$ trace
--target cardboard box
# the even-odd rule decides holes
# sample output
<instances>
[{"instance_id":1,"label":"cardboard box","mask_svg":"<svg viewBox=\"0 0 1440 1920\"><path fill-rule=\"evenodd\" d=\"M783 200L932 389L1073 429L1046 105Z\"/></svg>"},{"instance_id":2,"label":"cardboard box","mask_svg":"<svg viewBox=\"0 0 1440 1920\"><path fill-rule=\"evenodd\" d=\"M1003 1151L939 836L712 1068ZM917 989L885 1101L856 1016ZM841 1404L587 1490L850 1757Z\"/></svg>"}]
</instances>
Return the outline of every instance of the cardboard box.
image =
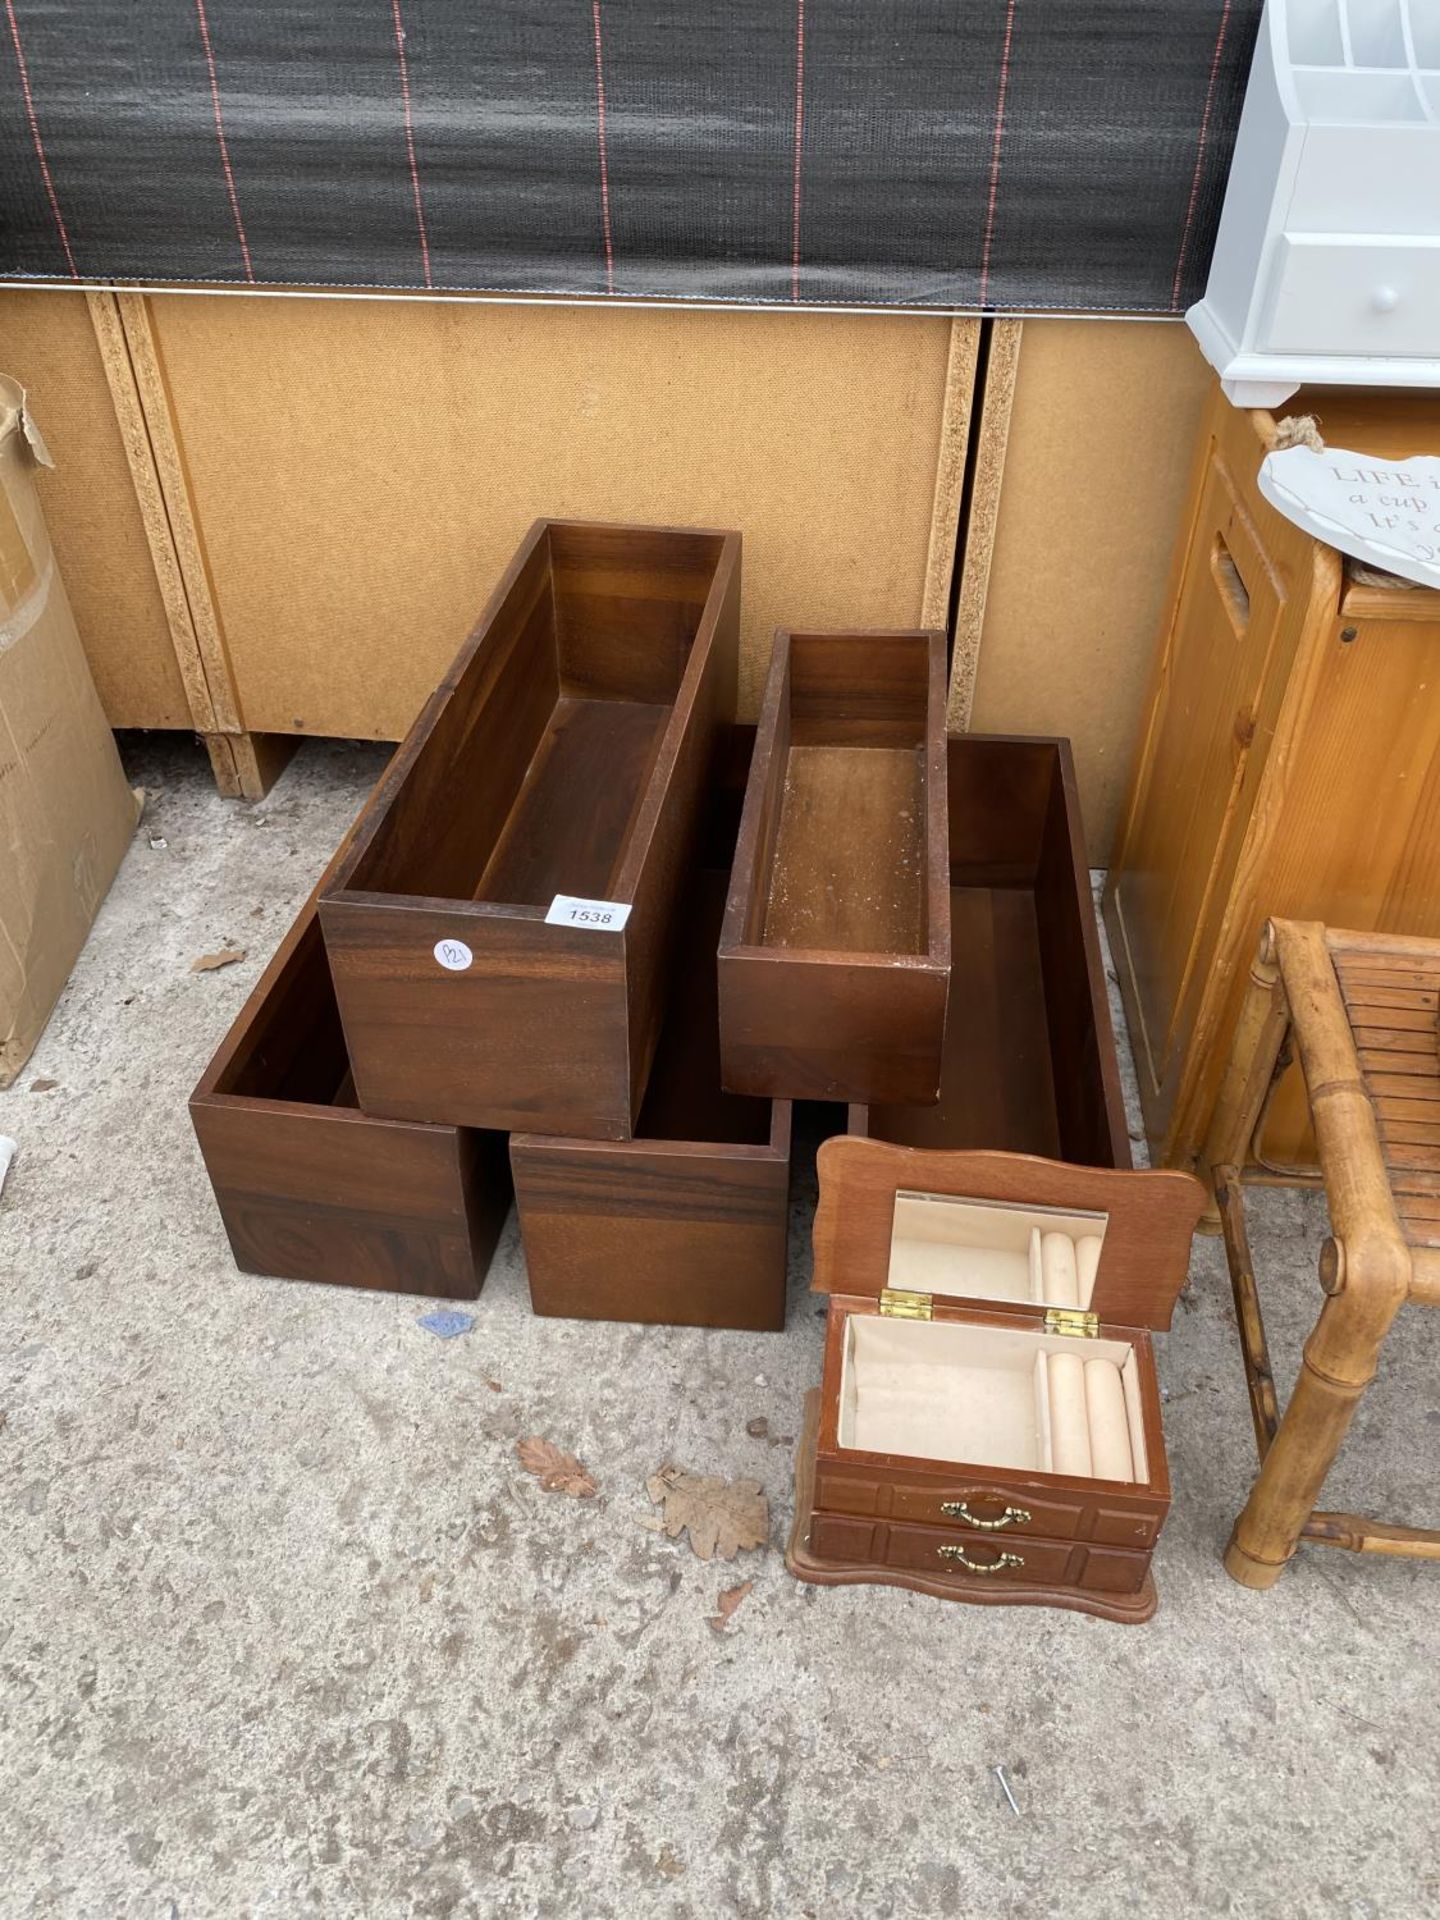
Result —
<instances>
[{"instance_id":1,"label":"cardboard box","mask_svg":"<svg viewBox=\"0 0 1440 1920\"><path fill-rule=\"evenodd\" d=\"M26 412L24 389L0 375L0 1088L12 1084L34 1049L129 843L137 815L54 561L34 484L34 467L51 463L42 438Z\"/></svg>"}]
</instances>

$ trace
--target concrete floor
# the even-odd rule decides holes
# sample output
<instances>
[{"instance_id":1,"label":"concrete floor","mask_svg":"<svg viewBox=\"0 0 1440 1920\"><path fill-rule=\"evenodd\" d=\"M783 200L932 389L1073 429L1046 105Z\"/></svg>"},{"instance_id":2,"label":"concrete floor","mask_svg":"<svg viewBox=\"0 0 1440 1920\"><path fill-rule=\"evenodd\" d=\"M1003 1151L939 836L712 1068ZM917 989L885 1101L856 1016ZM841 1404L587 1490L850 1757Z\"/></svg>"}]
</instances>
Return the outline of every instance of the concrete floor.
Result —
<instances>
[{"instance_id":1,"label":"concrete floor","mask_svg":"<svg viewBox=\"0 0 1440 1920\"><path fill-rule=\"evenodd\" d=\"M1308 1551L1268 1597L1233 1586L1218 1559L1254 1463L1220 1249L1197 1241L1191 1285L1161 1357L1176 1508L1157 1555L1161 1614L1138 1631L1054 1612L970 1609L880 1589L817 1591L792 1582L780 1558L801 1393L818 1378L822 1310L806 1291L808 1172L797 1180L791 1326L782 1338L534 1320L512 1220L469 1334L443 1342L416 1323L426 1303L245 1278L234 1270L185 1116L190 1087L382 763L377 749L309 746L262 805L222 803L190 742L133 743L131 776L154 791L148 815L43 1043L0 1115L21 1149L0 1205L0 1906L5 1916L399 1915L1110 1916L1122 1913L1397 1916L1440 1912L1439 1568ZM1431 1480L1440 1440L1440 1317L1407 1312L1331 1488L1331 1502L1416 1520L1440 1518ZM645 1477L665 1461L764 1480L773 1508L772 1548L726 1568L646 1530ZM1314 1203L1279 1195L1257 1202L1255 1240L1284 1381L1317 1298L1312 1265L1324 1222ZM536 1432L580 1453L602 1485L591 1503L545 1494L516 1467L514 1440ZM226 972L190 974L190 959L231 940L252 956ZM721 1588L756 1582L723 1636L706 1624Z\"/></svg>"}]
</instances>

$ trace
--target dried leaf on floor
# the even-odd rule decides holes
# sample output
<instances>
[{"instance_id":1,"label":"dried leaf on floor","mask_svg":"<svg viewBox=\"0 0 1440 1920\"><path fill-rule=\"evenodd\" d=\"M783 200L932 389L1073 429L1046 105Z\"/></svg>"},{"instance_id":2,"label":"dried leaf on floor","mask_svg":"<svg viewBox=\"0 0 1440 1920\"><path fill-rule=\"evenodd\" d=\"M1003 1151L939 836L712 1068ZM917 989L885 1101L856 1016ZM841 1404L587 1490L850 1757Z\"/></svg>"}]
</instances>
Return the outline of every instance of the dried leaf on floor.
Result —
<instances>
[{"instance_id":1,"label":"dried leaf on floor","mask_svg":"<svg viewBox=\"0 0 1440 1920\"><path fill-rule=\"evenodd\" d=\"M192 961L190 969L191 973L202 973L222 969L243 960L248 956L245 948L227 947L215 952L200 955Z\"/></svg>"},{"instance_id":2,"label":"dried leaf on floor","mask_svg":"<svg viewBox=\"0 0 1440 1920\"><path fill-rule=\"evenodd\" d=\"M717 1614L708 1617L708 1623L716 1633L723 1633L730 1619L753 1589L755 1581L747 1580L735 1586L722 1591L717 1598Z\"/></svg>"},{"instance_id":3,"label":"dried leaf on floor","mask_svg":"<svg viewBox=\"0 0 1440 1920\"><path fill-rule=\"evenodd\" d=\"M691 1547L700 1559L733 1559L738 1551L765 1547L769 1534L768 1504L760 1482L752 1479L730 1480L696 1474L678 1466L665 1465L645 1483L652 1502L664 1507L664 1531L672 1540L688 1529Z\"/></svg>"},{"instance_id":4,"label":"dried leaf on floor","mask_svg":"<svg viewBox=\"0 0 1440 1920\"><path fill-rule=\"evenodd\" d=\"M656 1860L658 1870L670 1877L677 1877L684 1874L687 1870L685 1862L677 1855L672 1847L667 1843L661 1848Z\"/></svg>"},{"instance_id":5,"label":"dried leaf on floor","mask_svg":"<svg viewBox=\"0 0 1440 1920\"><path fill-rule=\"evenodd\" d=\"M523 1469L539 1479L543 1490L560 1492L576 1498L592 1497L597 1491L597 1484L577 1457L564 1451L543 1437L532 1436L516 1442L516 1452Z\"/></svg>"},{"instance_id":6,"label":"dried leaf on floor","mask_svg":"<svg viewBox=\"0 0 1440 1920\"><path fill-rule=\"evenodd\" d=\"M55 1089L59 1084L56 1080L48 1078L38 1078L30 1084L29 1092L34 1093L44 1093Z\"/></svg>"}]
</instances>

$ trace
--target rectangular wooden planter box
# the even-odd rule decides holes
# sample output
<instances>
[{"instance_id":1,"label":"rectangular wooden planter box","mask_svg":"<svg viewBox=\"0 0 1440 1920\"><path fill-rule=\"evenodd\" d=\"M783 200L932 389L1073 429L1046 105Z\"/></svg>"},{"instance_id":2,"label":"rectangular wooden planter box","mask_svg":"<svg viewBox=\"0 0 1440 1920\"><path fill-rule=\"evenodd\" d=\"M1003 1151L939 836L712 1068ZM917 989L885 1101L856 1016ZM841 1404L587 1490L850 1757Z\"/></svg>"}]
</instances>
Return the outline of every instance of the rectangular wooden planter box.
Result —
<instances>
[{"instance_id":1,"label":"rectangular wooden planter box","mask_svg":"<svg viewBox=\"0 0 1440 1920\"><path fill-rule=\"evenodd\" d=\"M246 1273L459 1299L477 1297L510 1203L510 1183L503 1138L448 1127L374 1118L358 1110L319 922L312 901L291 929L197 1086L190 1103L192 1121L237 1264Z\"/></svg>"},{"instance_id":2,"label":"rectangular wooden planter box","mask_svg":"<svg viewBox=\"0 0 1440 1920\"><path fill-rule=\"evenodd\" d=\"M511 1157L533 1307L541 1315L780 1331L785 1321L791 1105L724 1093L720 1084L715 950L725 899L740 797L737 788L728 829L712 834L686 892L666 1017L635 1139L626 1144L515 1134Z\"/></svg>"},{"instance_id":3,"label":"rectangular wooden planter box","mask_svg":"<svg viewBox=\"0 0 1440 1920\"><path fill-rule=\"evenodd\" d=\"M1002 1149L1099 1167L1127 1168L1133 1165L1069 743L1063 739L963 735L948 741L949 896L953 957L940 1098L934 1106L854 1105L848 1131L909 1146Z\"/></svg>"},{"instance_id":4,"label":"rectangular wooden planter box","mask_svg":"<svg viewBox=\"0 0 1440 1920\"><path fill-rule=\"evenodd\" d=\"M738 1093L830 1100L933 1101L938 1094L951 952L946 856L945 641L939 632L781 633L776 635L719 951L721 1050L724 1084Z\"/></svg>"},{"instance_id":5,"label":"rectangular wooden planter box","mask_svg":"<svg viewBox=\"0 0 1440 1920\"><path fill-rule=\"evenodd\" d=\"M322 922L360 1099L369 1112L480 1127L624 1139L638 1114L658 1033L673 913L718 724L734 718L740 570L738 534L537 521L442 686L426 706L374 796L351 849L320 901ZM557 894L628 907L624 928L546 922Z\"/></svg>"}]
</instances>

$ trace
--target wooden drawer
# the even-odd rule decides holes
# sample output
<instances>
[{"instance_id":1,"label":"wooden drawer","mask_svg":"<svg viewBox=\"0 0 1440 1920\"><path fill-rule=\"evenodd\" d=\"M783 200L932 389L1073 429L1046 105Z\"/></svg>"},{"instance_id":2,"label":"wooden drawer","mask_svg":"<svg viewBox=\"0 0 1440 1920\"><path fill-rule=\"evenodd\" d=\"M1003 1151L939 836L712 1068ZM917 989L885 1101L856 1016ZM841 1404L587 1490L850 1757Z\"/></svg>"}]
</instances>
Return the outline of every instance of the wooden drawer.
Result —
<instances>
[{"instance_id":1,"label":"wooden drawer","mask_svg":"<svg viewBox=\"0 0 1440 1920\"><path fill-rule=\"evenodd\" d=\"M1131 1501L1117 1488L1113 1496L1037 1494L1030 1485L1021 1492L999 1480L957 1476L952 1482L893 1474L888 1477L818 1462L815 1474L815 1504L827 1513L922 1524L999 1542L1012 1536L1041 1536L1053 1540L1081 1540L1133 1549L1150 1549L1158 1537L1164 1516L1153 1500Z\"/></svg>"},{"instance_id":2,"label":"wooden drawer","mask_svg":"<svg viewBox=\"0 0 1440 1920\"><path fill-rule=\"evenodd\" d=\"M321 932L312 901L292 928L204 1075L189 1103L193 1124L237 1264L246 1273L452 1298L477 1296L509 1206L510 1182L502 1138L448 1127L372 1118L357 1108Z\"/></svg>"},{"instance_id":3,"label":"wooden drawer","mask_svg":"<svg viewBox=\"0 0 1440 1920\"><path fill-rule=\"evenodd\" d=\"M950 961L949 896L946 874L945 642L942 633L776 634L719 952L721 1054L725 1086L740 1094L831 1100L934 1101L938 1090Z\"/></svg>"},{"instance_id":4,"label":"wooden drawer","mask_svg":"<svg viewBox=\"0 0 1440 1920\"><path fill-rule=\"evenodd\" d=\"M1264 344L1271 351L1433 358L1437 345L1437 317L1440 313L1440 239L1330 234L1318 236L1287 234L1277 242Z\"/></svg>"},{"instance_id":5,"label":"wooden drawer","mask_svg":"<svg viewBox=\"0 0 1440 1920\"><path fill-rule=\"evenodd\" d=\"M924 1148L991 1148L1037 1154L1090 1166L1129 1168L1132 1161L1068 741L966 735L948 741L948 866L952 959L939 1102L930 1106L856 1103L849 1112L850 1133Z\"/></svg>"},{"instance_id":6,"label":"wooden drawer","mask_svg":"<svg viewBox=\"0 0 1440 1920\"><path fill-rule=\"evenodd\" d=\"M739 595L738 534L537 522L442 686L423 711L363 816L353 846L322 897L321 916L360 1099L368 1113L480 1127L626 1139L639 1111L659 1028L674 909L719 724L734 717ZM547 923L547 911L560 894L628 909L623 926Z\"/></svg>"},{"instance_id":7,"label":"wooden drawer","mask_svg":"<svg viewBox=\"0 0 1440 1920\"><path fill-rule=\"evenodd\" d=\"M1139 1593L1150 1570L1150 1553L1030 1537L1020 1541L958 1539L948 1530L879 1522L869 1523L817 1513L812 1518L809 1535L810 1551L822 1558L850 1564L864 1563L945 1578L962 1587L1000 1580L1049 1588L1079 1588L1090 1592L1126 1595Z\"/></svg>"},{"instance_id":8,"label":"wooden drawer","mask_svg":"<svg viewBox=\"0 0 1440 1920\"><path fill-rule=\"evenodd\" d=\"M736 820L718 824L684 897L666 1015L634 1141L617 1143L516 1134L511 1155L533 1310L542 1315L780 1331L785 1322L791 1113L789 1104L727 1094L721 1090L716 1004L716 942L725 901Z\"/></svg>"}]
</instances>

